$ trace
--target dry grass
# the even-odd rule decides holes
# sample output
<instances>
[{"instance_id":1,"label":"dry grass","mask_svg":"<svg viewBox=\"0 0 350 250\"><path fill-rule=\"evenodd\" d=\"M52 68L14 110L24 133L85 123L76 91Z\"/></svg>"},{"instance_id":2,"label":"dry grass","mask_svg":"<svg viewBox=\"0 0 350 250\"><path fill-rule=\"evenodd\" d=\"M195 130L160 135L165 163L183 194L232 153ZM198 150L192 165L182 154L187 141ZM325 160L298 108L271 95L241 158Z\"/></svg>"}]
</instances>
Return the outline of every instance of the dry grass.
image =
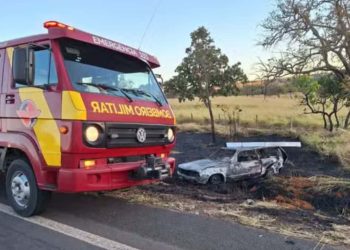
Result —
<instances>
[{"instance_id":1,"label":"dry grass","mask_svg":"<svg viewBox=\"0 0 350 250\"><path fill-rule=\"evenodd\" d=\"M315 191L322 192L328 194L333 194L335 193L338 198L347 197L350 192L350 180L348 179L342 178L338 178L326 176L319 176L317 177L312 177L309 179L315 183L316 184L312 187Z\"/></svg>"},{"instance_id":2,"label":"dry grass","mask_svg":"<svg viewBox=\"0 0 350 250\"><path fill-rule=\"evenodd\" d=\"M303 109L299 104L299 99L295 98L290 98L289 96L273 97L264 98L263 96L236 96L234 97L219 97L213 98L213 102L215 117L217 120L224 119L224 115L221 109L218 105L226 105L230 107L239 107L242 111L240 114L240 122L252 126L266 127L267 126L283 126L290 125L291 119L296 126L298 124L309 127L318 127L322 125L322 120L315 116L304 116ZM179 123L183 123L191 121L198 123L205 123L209 118L208 112L205 106L201 102L196 101L180 103L175 99L170 99L170 102L174 110ZM258 120L258 124L256 124L256 120Z\"/></svg>"},{"instance_id":3,"label":"dry grass","mask_svg":"<svg viewBox=\"0 0 350 250\"><path fill-rule=\"evenodd\" d=\"M262 96L244 96L222 97L217 97L213 98L213 105L216 120L224 119L224 114L219 105L225 105L229 107L238 107L242 110L239 115L241 123L248 125L251 127L257 126L260 128L274 126L290 126L291 121L295 127L311 128L322 127L322 118L318 115L305 115L304 111L304 107L300 105L300 97L296 94L292 96L283 95L279 97L274 96L265 98ZM174 110L178 123L184 123L193 122L203 124L205 124L209 118L208 111L204 105L198 100L195 101L179 103L177 99L170 99L170 102ZM344 112L340 112L340 119L343 120L345 116L345 109Z\"/></svg>"}]
</instances>

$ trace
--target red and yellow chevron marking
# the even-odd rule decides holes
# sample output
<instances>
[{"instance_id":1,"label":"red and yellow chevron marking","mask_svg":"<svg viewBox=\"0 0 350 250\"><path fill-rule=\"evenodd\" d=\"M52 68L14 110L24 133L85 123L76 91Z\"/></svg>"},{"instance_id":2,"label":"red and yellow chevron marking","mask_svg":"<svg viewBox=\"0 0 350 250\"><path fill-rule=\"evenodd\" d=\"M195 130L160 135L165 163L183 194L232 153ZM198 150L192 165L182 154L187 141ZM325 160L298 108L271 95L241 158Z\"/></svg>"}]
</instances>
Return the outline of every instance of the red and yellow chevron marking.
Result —
<instances>
[{"instance_id":1,"label":"red and yellow chevron marking","mask_svg":"<svg viewBox=\"0 0 350 250\"><path fill-rule=\"evenodd\" d=\"M24 88L19 88L19 95L22 102L26 100L31 100L37 108L41 111L33 127L34 132L36 136L39 146L46 163L50 167L61 167L61 137L57 123L53 117L43 91L42 89L28 87Z\"/></svg>"},{"instance_id":2,"label":"red and yellow chevron marking","mask_svg":"<svg viewBox=\"0 0 350 250\"><path fill-rule=\"evenodd\" d=\"M76 91L63 91L62 94L62 113L61 115L62 119L69 120L87 120L87 111L84 102L80 93Z\"/></svg>"},{"instance_id":3,"label":"red and yellow chevron marking","mask_svg":"<svg viewBox=\"0 0 350 250\"><path fill-rule=\"evenodd\" d=\"M13 47L10 47L6 48L7 57L8 57L10 65L12 66L13 56L13 52L14 48Z\"/></svg>"}]
</instances>

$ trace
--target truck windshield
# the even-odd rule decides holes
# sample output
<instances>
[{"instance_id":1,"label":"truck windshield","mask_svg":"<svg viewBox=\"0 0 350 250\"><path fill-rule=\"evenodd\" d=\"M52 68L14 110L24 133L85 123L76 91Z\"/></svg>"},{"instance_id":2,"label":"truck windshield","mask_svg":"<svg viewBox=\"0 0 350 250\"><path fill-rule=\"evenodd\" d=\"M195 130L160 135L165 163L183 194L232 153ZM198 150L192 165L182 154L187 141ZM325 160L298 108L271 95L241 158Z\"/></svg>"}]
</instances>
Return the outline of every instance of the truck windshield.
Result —
<instances>
[{"instance_id":1,"label":"truck windshield","mask_svg":"<svg viewBox=\"0 0 350 250\"><path fill-rule=\"evenodd\" d=\"M83 92L98 93L111 95L115 95L127 98L131 101L138 99L148 100L163 105L166 101L164 95L151 70L145 62L129 56L100 47L77 41L68 39L64 39L60 43L66 69L72 83L76 90Z\"/></svg>"}]
</instances>

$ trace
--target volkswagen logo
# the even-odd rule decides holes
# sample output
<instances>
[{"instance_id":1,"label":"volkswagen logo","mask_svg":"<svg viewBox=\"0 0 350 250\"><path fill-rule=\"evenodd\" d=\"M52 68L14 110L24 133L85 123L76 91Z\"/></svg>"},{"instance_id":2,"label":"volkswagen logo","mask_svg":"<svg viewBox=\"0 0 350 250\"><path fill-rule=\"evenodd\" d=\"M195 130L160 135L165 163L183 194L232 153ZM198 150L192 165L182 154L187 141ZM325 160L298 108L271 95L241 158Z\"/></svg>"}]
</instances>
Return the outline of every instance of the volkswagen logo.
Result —
<instances>
[{"instance_id":1,"label":"volkswagen logo","mask_svg":"<svg viewBox=\"0 0 350 250\"><path fill-rule=\"evenodd\" d=\"M140 143L144 143L146 140L147 134L145 129L143 128L139 128L136 133L136 137L137 139Z\"/></svg>"}]
</instances>

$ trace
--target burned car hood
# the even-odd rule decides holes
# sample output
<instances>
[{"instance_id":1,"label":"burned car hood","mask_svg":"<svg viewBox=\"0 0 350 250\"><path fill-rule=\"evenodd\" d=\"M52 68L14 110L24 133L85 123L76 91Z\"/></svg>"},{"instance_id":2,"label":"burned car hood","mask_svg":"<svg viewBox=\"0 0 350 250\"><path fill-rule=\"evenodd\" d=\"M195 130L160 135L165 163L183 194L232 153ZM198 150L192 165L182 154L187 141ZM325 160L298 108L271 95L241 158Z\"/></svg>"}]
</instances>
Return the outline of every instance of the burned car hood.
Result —
<instances>
[{"instance_id":1,"label":"burned car hood","mask_svg":"<svg viewBox=\"0 0 350 250\"><path fill-rule=\"evenodd\" d=\"M182 169L196 171L204 170L204 169L212 167L219 167L220 163L219 161L208 159L200 159L202 160L198 160L186 163L181 164L180 163L178 167Z\"/></svg>"}]
</instances>

